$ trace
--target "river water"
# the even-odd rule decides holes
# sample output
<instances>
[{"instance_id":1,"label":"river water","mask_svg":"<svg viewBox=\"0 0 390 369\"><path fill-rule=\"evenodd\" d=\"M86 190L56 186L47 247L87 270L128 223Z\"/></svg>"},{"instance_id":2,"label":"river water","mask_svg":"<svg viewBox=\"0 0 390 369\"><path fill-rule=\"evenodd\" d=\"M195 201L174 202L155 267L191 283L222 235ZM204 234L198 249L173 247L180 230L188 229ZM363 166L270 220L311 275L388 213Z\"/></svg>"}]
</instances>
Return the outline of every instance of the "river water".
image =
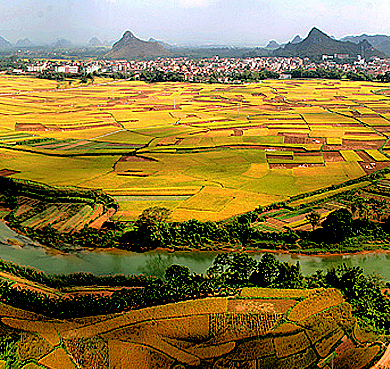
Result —
<instances>
[{"instance_id":1,"label":"river water","mask_svg":"<svg viewBox=\"0 0 390 369\"><path fill-rule=\"evenodd\" d=\"M123 273L128 274L144 274L162 276L166 268L174 263L188 266L193 272L203 273L211 266L217 252L159 252L137 253L125 251L90 251L86 250L65 254L60 254L41 247L29 239L16 233L7 227L4 223L0 221L0 257L5 260L24 265L30 266L44 271L49 274L60 273L91 272L97 275L103 275ZM319 269L325 269L345 263L349 266L359 266L363 268L366 274L375 272L381 275L385 280L390 281L390 253L374 253L349 255L316 256L294 255L280 253L275 255L279 261L295 263L299 261L304 275L312 274ZM7 239L13 239L23 243L24 247L9 245ZM262 253L253 254L254 259L261 259Z\"/></svg>"}]
</instances>

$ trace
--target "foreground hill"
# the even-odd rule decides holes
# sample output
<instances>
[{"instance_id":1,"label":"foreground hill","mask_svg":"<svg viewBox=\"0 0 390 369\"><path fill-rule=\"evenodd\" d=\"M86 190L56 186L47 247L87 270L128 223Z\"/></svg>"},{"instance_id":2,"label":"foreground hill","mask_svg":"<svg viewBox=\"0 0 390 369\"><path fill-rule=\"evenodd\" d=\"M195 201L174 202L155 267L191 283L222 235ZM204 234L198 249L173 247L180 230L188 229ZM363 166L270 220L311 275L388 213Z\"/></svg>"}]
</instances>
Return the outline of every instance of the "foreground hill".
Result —
<instances>
[{"instance_id":1,"label":"foreground hill","mask_svg":"<svg viewBox=\"0 0 390 369\"><path fill-rule=\"evenodd\" d=\"M221 297L203 299L147 308L115 315L99 316L67 320L56 320L0 304L1 329L0 342L7 349L0 356L4 364L19 363L23 369L46 368L131 368L135 369L162 368L254 368L310 368L317 365L322 368L356 368L371 367L383 354L384 348L382 344L362 331L351 314L352 307L345 302L340 292L334 289L292 290L244 288L239 296L232 298Z\"/></svg>"},{"instance_id":2,"label":"foreground hill","mask_svg":"<svg viewBox=\"0 0 390 369\"><path fill-rule=\"evenodd\" d=\"M351 57L357 57L357 55L361 55L366 58L375 57L383 58L387 56L385 54L377 50L365 39L356 44L348 41L346 42L338 41L333 39L315 27L314 27L303 41L296 43L289 43L285 46L274 51L274 55L281 56L314 57L321 57L322 55L347 54Z\"/></svg>"},{"instance_id":3,"label":"foreground hill","mask_svg":"<svg viewBox=\"0 0 390 369\"><path fill-rule=\"evenodd\" d=\"M159 56L165 56L171 53L167 50L160 44L156 41L145 41L141 40L134 36L133 32L126 31L120 40L115 43L110 51L105 56L112 59L122 59L141 58Z\"/></svg>"}]
</instances>

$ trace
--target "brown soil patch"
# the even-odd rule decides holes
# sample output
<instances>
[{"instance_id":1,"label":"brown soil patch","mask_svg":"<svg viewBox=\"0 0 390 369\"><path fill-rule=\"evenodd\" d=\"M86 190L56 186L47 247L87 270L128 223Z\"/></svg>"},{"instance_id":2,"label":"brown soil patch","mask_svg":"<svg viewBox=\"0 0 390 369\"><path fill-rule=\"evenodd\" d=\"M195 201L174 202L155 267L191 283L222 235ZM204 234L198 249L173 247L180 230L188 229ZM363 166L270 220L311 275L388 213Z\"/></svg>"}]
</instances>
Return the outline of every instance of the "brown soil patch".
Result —
<instances>
[{"instance_id":1,"label":"brown soil patch","mask_svg":"<svg viewBox=\"0 0 390 369\"><path fill-rule=\"evenodd\" d=\"M281 132L277 135L282 135L286 137L299 138L306 138L308 137L308 133L300 133L290 132L286 131L288 132Z\"/></svg>"},{"instance_id":2,"label":"brown soil patch","mask_svg":"<svg viewBox=\"0 0 390 369\"><path fill-rule=\"evenodd\" d=\"M283 103L285 102L283 97L281 96L275 96L274 98L266 99L265 100L265 101L273 103Z\"/></svg>"},{"instance_id":3,"label":"brown soil patch","mask_svg":"<svg viewBox=\"0 0 390 369\"><path fill-rule=\"evenodd\" d=\"M97 229L100 229L105 222L110 219L110 217L114 215L115 213L115 209L110 208L108 211L91 223L90 222L89 227Z\"/></svg>"},{"instance_id":4,"label":"brown soil patch","mask_svg":"<svg viewBox=\"0 0 390 369\"><path fill-rule=\"evenodd\" d=\"M366 118L377 118L379 117L378 114L362 114L358 116L361 116L359 117Z\"/></svg>"},{"instance_id":5,"label":"brown soil patch","mask_svg":"<svg viewBox=\"0 0 390 369\"><path fill-rule=\"evenodd\" d=\"M151 110L155 111L159 111L180 109L180 105L176 104L175 106L173 105L153 105L152 109Z\"/></svg>"},{"instance_id":6,"label":"brown soil patch","mask_svg":"<svg viewBox=\"0 0 390 369\"><path fill-rule=\"evenodd\" d=\"M383 169L389 166L390 166L390 163L388 162L375 162L371 160L368 162L358 162L359 164L366 173L369 174L381 169ZM371 165L371 163L373 163L376 165Z\"/></svg>"},{"instance_id":7,"label":"brown soil patch","mask_svg":"<svg viewBox=\"0 0 390 369\"><path fill-rule=\"evenodd\" d=\"M375 160L369 156L366 152L362 151L358 150L360 151L356 151L356 152L361 158L364 162L371 162L371 163L375 162Z\"/></svg>"},{"instance_id":8,"label":"brown soil patch","mask_svg":"<svg viewBox=\"0 0 390 369\"><path fill-rule=\"evenodd\" d=\"M45 126L43 124L37 123L16 123L15 126L15 131L43 131L45 130Z\"/></svg>"},{"instance_id":9,"label":"brown soil patch","mask_svg":"<svg viewBox=\"0 0 390 369\"><path fill-rule=\"evenodd\" d=\"M357 132L351 131L347 131L346 130L345 135L362 136L370 136L377 137L378 135L377 133L371 132Z\"/></svg>"},{"instance_id":10,"label":"brown soil patch","mask_svg":"<svg viewBox=\"0 0 390 369\"><path fill-rule=\"evenodd\" d=\"M342 342L335 350L335 352L339 355L346 351L347 350L355 347L353 343L350 339L345 336L344 336L342 340Z\"/></svg>"},{"instance_id":11,"label":"brown soil patch","mask_svg":"<svg viewBox=\"0 0 390 369\"><path fill-rule=\"evenodd\" d=\"M320 152L302 152L300 153L295 153L294 155L299 157L306 156L304 157L308 156L315 157L322 156L322 153Z\"/></svg>"},{"instance_id":12,"label":"brown soil patch","mask_svg":"<svg viewBox=\"0 0 390 369\"><path fill-rule=\"evenodd\" d=\"M364 140L359 140L347 139L343 138L342 140L344 149L345 148L358 149L378 149L383 145L385 141L383 140L374 140L370 141Z\"/></svg>"},{"instance_id":13,"label":"brown soil patch","mask_svg":"<svg viewBox=\"0 0 390 369\"><path fill-rule=\"evenodd\" d=\"M258 109L262 110L275 111L282 111L291 110L291 107L288 105L277 105L266 104L258 106Z\"/></svg>"},{"instance_id":14,"label":"brown soil patch","mask_svg":"<svg viewBox=\"0 0 390 369\"><path fill-rule=\"evenodd\" d=\"M304 219L306 218L306 214L301 214L290 218L284 219L284 222L288 223L288 224L303 220ZM320 214L327 213L328 211L327 209L323 209L323 208L316 211Z\"/></svg>"},{"instance_id":15,"label":"brown soil patch","mask_svg":"<svg viewBox=\"0 0 390 369\"><path fill-rule=\"evenodd\" d=\"M120 124L115 122L109 123L104 123L92 125L76 125L71 127L53 126L55 125L45 126L40 123L28 124L20 123L16 123L15 128L16 131L71 131L89 129L106 127L111 126L118 127L122 128Z\"/></svg>"},{"instance_id":16,"label":"brown soil patch","mask_svg":"<svg viewBox=\"0 0 390 369\"><path fill-rule=\"evenodd\" d=\"M215 120L202 121L190 122L182 123L180 124L186 125L203 124L208 124L218 122L227 122L232 121L229 119L219 119ZM233 128L228 128L231 129ZM226 129L228 129L227 127Z\"/></svg>"},{"instance_id":17,"label":"brown soil patch","mask_svg":"<svg viewBox=\"0 0 390 369\"><path fill-rule=\"evenodd\" d=\"M390 126L373 126L371 127L382 133L386 133L390 132Z\"/></svg>"},{"instance_id":18,"label":"brown soil patch","mask_svg":"<svg viewBox=\"0 0 390 369\"><path fill-rule=\"evenodd\" d=\"M345 161L345 160L342 155L338 152L336 151L332 152L328 151L330 152L323 152L323 154L325 162L336 162Z\"/></svg>"},{"instance_id":19,"label":"brown soil patch","mask_svg":"<svg viewBox=\"0 0 390 369\"><path fill-rule=\"evenodd\" d=\"M112 147L112 148L119 147L126 147L133 148L146 146L141 144L137 144L119 143L104 143L104 146L109 148Z\"/></svg>"},{"instance_id":20,"label":"brown soil patch","mask_svg":"<svg viewBox=\"0 0 390 369\"><path fill-rule=\"evenodd\" d=\"M145 173L141 171L137 171L127 170L129 171L117 172L116 173L117 175L122 176L140 177L148 177L155 173Z\"/></svg>"},{"instance_id":21,"label":"brown soil patch","mask_svg":"<svg viewBox=\"0 0 390 369\"><path fill-rule=\"evenodd\" d=\"M241 129L234 129L233 132L232 136L243 136L243 130Z\"/></svg>"},{"instance_id":22,"label":"brown soil patch","mask_svg":"<svg viewBox=\"0 0 390 369\"><path fill-rule=\"evenodd\" d=\"M293 155L279 155L269 154L267 153L266 155L267 159L281 159L292 160L294 159Z\"/></svg>"},{"instance_id":23,"label":"brown soil patch","mask_svg":"<svg viewBox=\"0 0 390 369\"><path fill-rule=\"evenodd\" d=\"M20 173L20 171L16 171L7 169L4 169L0 170L0 177L5 177Z\"/></svg>"},{"instance_id":24,"label":"brown soil patch","mask_svg":"<svg viewBox=\"0 0 390 369\"><path fill-rule=\"evenodd\" d=\"M283 314L289 310L296 302L296 300L290 300L260 299L256 299L242 300L237 299L233 300L229 300L228 307L228 312L239 313L270 313Z\"/></svg>"},{"instance_id":25,"label":"brown soil patch","mask_svg":"<svg viewBox=\"0 0 390 369\"><path fill-rule=\"evenodd\" d=\"M326 141L322 138L318 138L300 137L286 136L284 135L286 134L282 134L280 135L285 136L284 143L287 144L311 144L315 142L316 141L320 141L317 143L322 144Z\"/></svg>"},{"instance_id":26,"label":"brown soil patch","mask_svg":"<svg viewBox=\"0 0 390 369\"><path fill-rule=\"evenodd\" d=\"M119 160L119 162L147 162L156 161L154 160L146 157L138 156L122 156Z\"/></svg>"},{"instance_id":27,"label":"brown soil patch","mask_svg":"<svg viewBox=\"0 0 390 369\"><path fill-rule=\"evenodd\" d=\"M347 148L342 145L323 145L322 147L324 152L327 151L344 150Z\"/></svg>"},{"instance_id":28,"label":"brown soil patch","mask_svg":"<svg viewBox=\"0 0 390 369\"><path fill-rule=\"evenodd\" d=\"M256 117L262 117L267 118L268 116L268 121L298 121L299 124L303 124L305 122L299 117L285 117L271 118L270 119L268 115L266 115L257 114L253 116Z\"/></svg>"},{"instance_id":29,"label":"brown soil patch","mask_svg":"<svg viewBox=\"0 0 390 369\"><path fill-rule=\"evenodd\" d=\"M299 163L290 163L286 164L269 164L269 168L272 169L291 169L299 167L303 167L307 168L312 167L323 167L324 165L325 164L315 163L303 163L305 164Z\"/></svg>"},{"instance_id":30,"label":"brown soil patch","mask_svg":"<svg viewBox=\"0 0 390 369\"><path fill-rule=\"evenodd\" d=\"M286 225L285 222L282 221L274 218L268 218L267 221L267 223L272 224L270 225L275 226L281 228L282 228Z\"/></svg>"},{"instance_id":31,"label":"brown soil patch","mask_svg":"<svg viewBox=\"0 0 390 369\"><path fill-rule=\"evenodd\" d=\"M302 148L290 147L276 147L260 145L261 146L258 146L259 149L266 150L267 155L268 153L272 154L272 151L292 151L295 153L304 152L306 151Z\"/></svg>"}]
</instances>

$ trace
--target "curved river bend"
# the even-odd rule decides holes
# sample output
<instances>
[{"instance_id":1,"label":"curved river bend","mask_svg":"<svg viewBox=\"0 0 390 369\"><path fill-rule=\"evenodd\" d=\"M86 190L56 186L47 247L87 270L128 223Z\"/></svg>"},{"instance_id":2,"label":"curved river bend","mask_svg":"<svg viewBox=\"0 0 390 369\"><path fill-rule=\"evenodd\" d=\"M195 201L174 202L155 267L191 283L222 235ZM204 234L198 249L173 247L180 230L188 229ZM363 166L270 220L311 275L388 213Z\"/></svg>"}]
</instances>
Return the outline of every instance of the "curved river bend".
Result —
<instances>
[{"instance_id":1,"label":"curved river bend","mask_svg":"<svg viewBox=\"0 0 390 369\"><path fill-rule=\"evenodd\" d=\"M0 221L0 257L5 260L39 269L51 274L82 272L91 272L97 275L118 274L116 273L132 274L163 275L165 269L172 264L179 264L188 266L193 272L203 273L211 266L217 252L150 252L141 254L127 251L104 251L100 252L83 250L67 254L58 254L39 246L29 239L14 232ZM390 281L390 253L374 253L350 255L314 256L282 254L274 254L279 261L295 263L299 261L304 275L312 274L319 269L325 269L345 263L349 266L359 266L363 268L366 274L375 272L381 275L385 280ZM8 245L7 239L15 239L23 243L24 247ZM262 253L252 254L255 259L261 259Z\"/></svg>"}]
</instances>

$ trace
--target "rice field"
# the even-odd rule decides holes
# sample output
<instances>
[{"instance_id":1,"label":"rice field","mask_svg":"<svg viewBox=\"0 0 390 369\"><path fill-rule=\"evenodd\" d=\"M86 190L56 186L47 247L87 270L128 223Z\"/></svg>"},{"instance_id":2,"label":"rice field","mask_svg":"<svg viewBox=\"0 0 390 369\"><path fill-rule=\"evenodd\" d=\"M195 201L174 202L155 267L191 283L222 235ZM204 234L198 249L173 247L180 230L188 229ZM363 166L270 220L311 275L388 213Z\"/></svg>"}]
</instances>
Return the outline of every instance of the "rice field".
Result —
<instances>
[{"instance_id":1,"label":"rice field","mask_svg":"<svg viewBox=\"0 0 390 369\"><path fill-rule=\"evenodd\" d=\"M142 82L96 80L96 85L76 86L60 85L56 82L22 77L0 76L0 83L3 93L0 97L0 170L15 171L14 177L36 181L52 185L72 185L103 190L121 199L115 218L123 220L135 219L145 208L155 205L171 208L173 220L219 220L303 193L354 179L390 165L388 137L390 122L390 96L372 93L387 86L380 83L318 80L298 81L265 81L257 84L235 85L172 83L147 84ZM155 196L135 201L129 197L138 195ZM173 198L162 198L168 193ZM190 198L174 198L185 195Z\"/></svg>"},{"instance_id":2,"label":"rice field","mask_svg":"<svg viewBox=\"0 0 390 369\"><path fill-rule=\"evenodd\" d=\"M352 309L337 289L296 290L257 288L244 288L237 297L212 297L151 307L104 316L94 316L69 320L49 319L43 316L0 304L0 317L7 332L18 332L16 364L25 364L24 368L41 367L56 369L80 367L97 368L160 368L165 369L190 367L227 368L301 368L324 367L332 362L337 363L337 367L350 367L349 363L354 363L353 367L372 367L385 350L373 335L367 336L352 315Z\"/></svg>"}]
</instances>

